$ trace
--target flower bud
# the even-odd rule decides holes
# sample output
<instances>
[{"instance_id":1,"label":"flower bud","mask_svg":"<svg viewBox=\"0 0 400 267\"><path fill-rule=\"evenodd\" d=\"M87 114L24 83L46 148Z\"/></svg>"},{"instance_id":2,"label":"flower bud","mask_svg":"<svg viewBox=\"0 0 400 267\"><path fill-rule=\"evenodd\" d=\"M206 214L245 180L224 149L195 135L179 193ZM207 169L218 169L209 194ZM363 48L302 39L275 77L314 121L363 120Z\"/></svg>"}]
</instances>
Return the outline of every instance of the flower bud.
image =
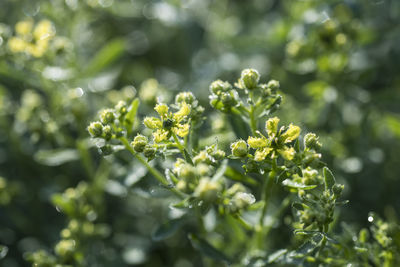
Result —
<instances>
[{"instance_id":1,"label":"flower bud","mask_svg":"<svg viewBox=\"0 0 400 267\"><path fill-rule=\"evenodd\" d=\"M97 137L101 137L103 132L103 125L99 122L98 121L90 123L89 128L88 126L88 131L92 137L96 138Z\"/></svg>"},{"instance_id":2,"label":"flower bud","mask_svg":"<svg viewBox=\"0 0 400 267\"><path fill-rule=\"evenodd\" d=\"M337 197L341 196L342 192L344 188L344 185L340 184L335 184L332 188L332 190L335 196L337 196Z\"/></svg>"},{"instance_id":3,"label":"flower bud","mask_svg":"<svg viewBox=\"0 0 400 267\"><path fill-rule=\"evenodd\" d=\"M218 197L218 193L222 190L222 186L217 182L213 181L209 178L208 177L204 177L202 178L201 178L199 183L194 193L195 195L196 196L207 202L211 202L215 201Z\"/></svg>"},{"instance_id":4,"label":"flower bud","mask_svg":"<svg viewBox=\"0 0 400 267\"><path fill-rule=\"evenodd\" d=\"M120 115L124 115L128 112L127 109L127 105L125 101L119 101L115 107L115 109Z\"/></svg>"},{"instance_id":5,"label":"flower bud","mask_svg":"<svg viewBox=\"0 0 400 267\"><path fill-rule=\"evenodd\" d=\"M106 145L100 148L100 150L101 154L105 156L109 155L113 153L113 149L110 145Z\"/></svg>"},{"instance_id":6,"label":"flower bud","mask_svg":"<svg viewBox=\"0 0 400 267\"><path fill-rule=\"evenodd\" d=\"M56 244L55 249L55 253L59 256L65 258L71 257L75 250L75 241L71 239L65 239L67 240L62 240Z\"/></svg>"},{"instance_id":7,"label":"flower bud","mask_svg":"<svg viewBox=\"0 0 400 267\"><path fill-rule=\"evenodd\" d=\"M258 84L260 77L260 76L257 70L251 69L244 69L241 74L240 83L242 86L243 87L250 90L256 88Z\"/></svg>"},{"instance_id":8,"label":"flower bud","mask_svg":"<svg viewBox=\"0 0 400 267\"><path fill-rule=\"evenodd\" d=\"M243 192L239 192L235 194L232 200L232 203L238 210L243 209L247 207L255 202L255 198L252 194Z\"/></svg>"},{"instance_id":9,"label":"flower bud","mask_svg":"<svg viewBox=\"0 0 400 267\"><path fill-rule=\"evenodd\" d=\"M317 134L311 133L307 133L304 137L304 146L309 149L313 149L318 151L322 146L322 145L318 140L319 138L315 135Z\"/></svg>"},{"instance_id":10,"label":"flower bud","mask_svg":"<svg viewBox=\"0 0 400 267\"><path fill-rule=\"evenodd\" d=\"M243 140L239 140L238 142L232 143L230 147L231 147L232 155L236 157L243 157L247 155L248 153L248 148L247 143Z\"/></svg>"},{"instance_id":11,"label":"flower bud","mask_svg":"<svg viewBox=\"0 0 400 267\"><path fill-rule=\"evenodd\" d=\"M111 123L113 123L115 118L114 110L110 109L106 109L102 111L100 115L100 121L105 125Z\"/></svg>"},{"instance_id":12,"label":"flower bud","mask_svg":"<svg viewBox=\"0 0 400 267\"><path fill-rule=\"evenodd\" d=\"M221 80L217 80L213 82L212 82L210 86L210 90L213 94L217 94L217 95L221 93L221 92L225 92L231 90L232 88L231 84L229 82L225 82Z\"/></svg>"},{"instance_id":13,"label":"flower bud","mask_svg":"<svg viewBox=\"0 0 400 267\"><path fill-rule=\"evenodd\" d=\"M148 138L142 135L138 134L134 139L134 141L130 144L132 145L134 150L139 153L143 152L145 148L148 143Z\"/></svg>"},{"instance_id":14,"label":"flower bud","mask_svg":"<svg viewBox=\"0 0 400 267\"><path fill-rule=\"evenodd\" d=\"M280 88L280 84L279 81L274 80L270 80L267 85L267 87L271 89L273 91L275 91L279 89Z\"/></svg>"},{"instance_id":15,"label":"flower bud","mask_svg":"<svg viewBox=\"0 0 400 267\"><path fill-rule=\"evenodd\" d=\"M175 103L178 105L184 103L191 105L196 99L192 92L182 92L178 94L177 94L175 98Z\"/></svg>"},{"instance_id":16,"label":"flower bud","mask_svg":"<svg viewBox=\"0 0 400 267\"><path fill-rule=\"evenodd\" d=\"M106 141L109 141L112 137L112 130L111 126L107 125L103 127L103 136Z\"/></svg>"},{"instance_id":17,"label":"flower bud","mask_svg":"<svg viewBox=\"0 0 400 267\"><path fill-rule=\"evenodd\" d=\"M146 145L143 151L145 157L150 160L154 158L156 153L156 149L150 145Z\"/></svg>"},{"instance_id":18,"label":"flower bud","mask_svg":"<svg viewBox=\"0 0 400 267\"><path fill-rule=\"evenodd\" d=\"M216 150L211 153L211 156L216 160L220 160L224 159L226 154L225 153L225 152L219 149Z\"/></svg>"}]
</instances>

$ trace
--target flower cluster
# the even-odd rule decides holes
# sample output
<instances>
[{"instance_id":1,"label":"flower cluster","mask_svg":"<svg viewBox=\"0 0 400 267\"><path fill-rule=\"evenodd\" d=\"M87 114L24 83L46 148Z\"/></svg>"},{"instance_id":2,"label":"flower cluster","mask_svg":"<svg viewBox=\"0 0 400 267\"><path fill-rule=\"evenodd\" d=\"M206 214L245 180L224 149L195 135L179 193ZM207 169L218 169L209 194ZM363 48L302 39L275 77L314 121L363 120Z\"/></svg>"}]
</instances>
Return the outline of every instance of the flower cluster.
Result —
<instances>
[{"instance_id":1,"label":"flower cluster","mask_svg":"<svg viewBox=\"0 0 400 267\"><path fill-rule=\"evenodd\" d=\"M18 22L15 26L16 36L10 38L8 42L8 46L11 52L15 53L19 53L24 52L34 57L42 57L47 50L49 45L49 41L53 38L55 34L55 30L52 24L49 20L42 20L35 25L32 20L25 20Z\"/></svg>"}]
</instances>

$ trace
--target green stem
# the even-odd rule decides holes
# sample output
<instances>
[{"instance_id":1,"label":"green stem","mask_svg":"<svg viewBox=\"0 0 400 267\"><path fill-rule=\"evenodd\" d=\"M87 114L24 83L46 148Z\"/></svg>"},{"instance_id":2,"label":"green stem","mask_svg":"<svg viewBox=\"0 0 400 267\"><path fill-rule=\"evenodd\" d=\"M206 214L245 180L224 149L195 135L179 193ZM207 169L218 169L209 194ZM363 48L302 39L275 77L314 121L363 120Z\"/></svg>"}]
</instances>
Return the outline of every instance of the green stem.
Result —
<instances>
[{"instance_id":1,"label":"green stem","mask_svg":"<svg viewBox=\"0 0 400 267\"><path fill-rule=\"evenodd\" d=\"M262 200L264 201L264 205L262 211L259 221L260 226L263 227L264 225L264 219L266 215L270 198L272 190L274 184L275 172L273 171L272 170L269 174L267 179L265 183L264 184L262 195Z\"/></svg>"},{"instance_id":2,"label":"green stem","mask_svg":"<svg viewBox=\"0 0 400 267\"><path fill-rule=\"evenodd\" d=\"M170 184L166 178L157 170L148 163L141 155L137 154L134 150L130 145L128 140L124 137L120 137L119 139L123 144L128 151L147 168L150 173L162 184L168 188L168 189L181 198L183 198L183 194L175 189L170 187Z\"/></svg>"},{"instance_id":3,"label":"green stem","mask_svg":"<svg viewBox=\"0 0 400 267\"><path fill-rule=\"evenodd\" d=\"M174 139L177 146L183 156L187 162L188 162L193 165L193 163L190 157L188 157L188 154L185 149L180 142L178 138L175 133L171 132L173 139Z\"/></svg>"},{"instance_id":4,"label":"green stem","mask_svg":"<svg viewBox=\"0 0 400 267\"><path fill-rule=\"evenodd\" d=\"M257 128L257 122L255 116L255 105L251 103L249 113L250 125L251 131L253 135L255 135ZM249 92L249 96L251 100L252 102L253 100L253 92Z\"/></svg>"}]
</instances>

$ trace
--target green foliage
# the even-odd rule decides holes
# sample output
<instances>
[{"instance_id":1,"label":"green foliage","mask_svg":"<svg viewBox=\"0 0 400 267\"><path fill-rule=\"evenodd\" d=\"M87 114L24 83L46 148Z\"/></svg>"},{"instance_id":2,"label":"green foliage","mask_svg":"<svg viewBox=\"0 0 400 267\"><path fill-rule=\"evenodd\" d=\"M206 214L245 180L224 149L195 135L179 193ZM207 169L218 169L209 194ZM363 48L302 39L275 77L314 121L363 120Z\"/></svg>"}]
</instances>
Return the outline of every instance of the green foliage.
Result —
<instances>
[{"instance_id":1,"label":"green foliage","mask_svg":"<svg viewBox=\"0 0 400 267\"><path fill-rule=\"evenodd\" d=\"M400 237L398 196L400 165L398 160L400 124L399 43L400 4L396 1L292 1L201 1L139 0L27 1L3 0L0 12L0 221L0 266L348 266L400 266Z\"/></svg>"}]
</instances>

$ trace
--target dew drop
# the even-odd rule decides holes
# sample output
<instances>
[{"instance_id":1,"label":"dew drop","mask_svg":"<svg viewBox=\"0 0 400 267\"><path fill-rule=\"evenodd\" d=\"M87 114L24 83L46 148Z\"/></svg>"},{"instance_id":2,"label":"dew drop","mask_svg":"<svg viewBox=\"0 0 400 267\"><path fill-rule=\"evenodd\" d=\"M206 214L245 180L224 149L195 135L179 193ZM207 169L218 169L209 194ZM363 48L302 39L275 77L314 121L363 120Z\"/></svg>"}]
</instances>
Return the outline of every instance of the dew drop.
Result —
<instances>
[{"instance_id":1,"label":"dew drop","mask_svg":"<svg viewBox=\"0 0 400 267\"><path fill-rule=\"evenodd\" d=\"M371 216L369 216L368 219L369 222L373 222L374 218Z\"/></svg>"}]
</instances>

